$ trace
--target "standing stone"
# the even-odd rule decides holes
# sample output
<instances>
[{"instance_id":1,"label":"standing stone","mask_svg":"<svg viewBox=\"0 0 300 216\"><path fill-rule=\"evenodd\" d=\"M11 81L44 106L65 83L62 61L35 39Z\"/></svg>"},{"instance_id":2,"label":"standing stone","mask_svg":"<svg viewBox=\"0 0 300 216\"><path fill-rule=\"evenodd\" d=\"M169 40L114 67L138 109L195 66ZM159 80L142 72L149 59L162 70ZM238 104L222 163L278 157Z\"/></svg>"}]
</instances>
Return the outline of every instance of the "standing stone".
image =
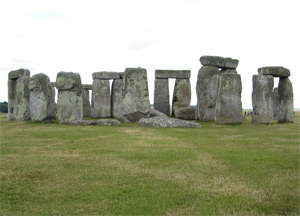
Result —
<instances>
[{"instance_id":1,"label":"standing stone","mask_svg":"<svg viewBox=\"0 0 300 216\"><path fill-rule=\"evenodd\" d=\"M82 91L82 87L80 75L78 73L66 72L60 72L57 74L56 85L58 90L57 109L57 115L59 123L64 124L68 124L81 121L83 116L83 108Z\"/></svg>"},{"instance_id":2,"label":"standing stone","mask_svg":"<svg viewBox=\"0 0 300 216\"><path fill-rule=\"evenodd\" d=\"M90 117L91 115L91 109L90 100L89 96L90 98L89 90L84 88L83 89L82 95L83 103L83 116L86 117Z\"/></svg>"},{"instance_id":3,"label":"standing stone","mask_svg":"<svg viewBox=\"0 0 300 216\"><path fill-rule=\"evenodd\" d=\"M111 105L110 88L110 84L108 79L104 80L96 79L95 78L93 82L92 93L92 97L91 116L93 118L102 118L111 117Z\"/></svg>"},{"instance_id":4,"label":"standing stone","mask_svg":"<svg viewBox=\"0 0 300 216\"><path fill-rule=\"evenodd\" d=\"M149 111L150 107L149 96L148 88L147 73L146 69L140 68L126 68L124 75L123 84L123 114L126 119L133 122L137 121L142 118L149 118Z\"/></svg>"},{"instance_id":5,"label":"standing stone","mask_svg":"<svg viewBox=\"0 0 300 216\"><path fill-rule=\"evenodd\" d=\"M186 108L190 106L191 98L191 89L190 80L188 79L176 79L175 84L173 95L172 106L172 115L174 116L176 111L182 108Z\"/></svg>"},{"instance_id":6,"label":"standing stone","mask_svg":"<svg viewBox=\"0 0 300 216\"><path fill-rule=\"evenodd\" d=\"M284 122L293 122L294 116L293 92L293 87L291 81L290 82L289 78L280 78L278 88L279 97L280 105L280 111L278 121L279 122L283 123Z\"/></svg>"},{"instance_id":7,"label":"standing stone","mask_svg":"<svg viewBox=\"0 0 300 216\"><path fill-rule=\"evenodd\" d=\"M51 84L50 80L48 76L42 73L41 73L33 75L30 79L30 86L29 84L30 95L29 102L30 106L30 110L31 120L34 121L44 122L51 121L56 118L56 110L55 95L55 91Z\"/></svg>"},{"instance_id":8,"label":"standing stone","mask_svg":"<svg viewBox=\"0 0 300 216\"><path fill-rule=\"evenodd\" d=\"M8 118L12 120L13 119L20 121L30 120L29 96L29 89L30 71L25 69L21 69L9 72L8 77Z\"/></svg>"},{"instance_id":9,"label":"standing stone","mask_svg":"<svg viewBox=\"0 0 300 216\"><path fill-rule=\"evenodd\" d=\"M114 79L112 84L111 103L111 111L112 117L119 120L123 120L123 84L123 80L121 79Z\"/></svg>"},{"instance_id":10,"label":"standing stone","mask_svg":"<svg viewBox=\"0 0 300 216\"><path fill-rule=\"evenodd\" d=\"M169 94L169 84L168 79L155 79L155 83L154 98L154 109L155 109L167 115L168 116L170 115L170 111Z\"/></svg>"},{"instance_id":11,"label":"standing stone","mask_svg":"<svg viewBox=\"0 0 300 216\"><path fill-rule=\"evenodd\" d=\"M273 120L278 120L280 111L280 100L279 95L278 88L274 88L273 93Z\"/></svg>"},{"instance_id":12,"label":"standing stone","mask_svg":"<svg viewBox=\"0 0 300 216\"><path fill-rule=\"evenodd\" d=\"M216 103L216 117L215 122L218 123L241 123L243 118L241 98L242 87L241 78L239 74L222 74L219 79L218 95Z\"/></svg>"},{"instance_id":13,"label":"standing stone","mask_svg":"<svg viewBox=\"0 0 300 216\"><path fill-rule=\"evenodd\" d=\"M218 91L218 87L219 77L221 73L217 67L208 66L205 66L201 67L198 73L198 79L196 87L197 96L197 100L196 115L197 119L201 121L215 121L215 109Z\"/></svg>"},{"instance_id":14,"label":"standing stone","mask_svg":"<svg viewBox=\"0 0 300 216\"><path fill-rule=\"evenodd\" d=\"M258 75L253 75L253 79L252 80L253 84L252 101L253 108L252 119L252 123L272 123L273 119L273 93L274 79L272 76Z\"/></svg>"}]
</instances>

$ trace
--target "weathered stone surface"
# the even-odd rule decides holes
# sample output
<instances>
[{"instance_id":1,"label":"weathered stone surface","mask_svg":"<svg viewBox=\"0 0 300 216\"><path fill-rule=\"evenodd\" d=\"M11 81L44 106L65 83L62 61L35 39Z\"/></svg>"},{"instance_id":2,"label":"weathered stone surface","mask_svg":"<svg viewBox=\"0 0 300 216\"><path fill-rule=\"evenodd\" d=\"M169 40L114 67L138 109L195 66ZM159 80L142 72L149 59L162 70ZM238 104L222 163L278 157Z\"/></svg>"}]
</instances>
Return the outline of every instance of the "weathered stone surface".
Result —
<instances>
[{"instance_id":1,"label":"weathered stone surface","mask_svg":"<svg viewBox=\"0 0 300 216\"><path fill-rule=\"evenodd\" d=\"M33 75L30 79L30 86L29 84L30 96L29 101L31 120L33 121L46 122L54 120L56 117L55 91L51 84L50 80L48 76L42 73L41 73Z\"/></svg>"},{"instance_id":2,"label":"weathered stone surface","mask_svg":"<svg viewBox=\"0 0 300 216\"><path fill-rule=\"evenodd\" d=\"M285 122L293 122L294 117L294 113L293 92L293 87L291 81L288 79L290 78L280 78L278 88L279 97L280 101L280 111L279 115L278 122L284 123Z\"/></svg>"},{"instance_id":3,"label":"weathered stone surface","mask_svg":"<svg viewBox=\"0 0 300 216\"><path fill-rule=\"evenodd\" d=\"M229 68L236 69L238 65L239 61L240 60L230 58L226 58L218 56L202 56L201 58L200 56L200 61L203 66L212 66L222 68Z\"/></svg>"},{"instance_id":4,"label":"weathered stone surface","mask_svg":"<svg viewBox=\"0 0 300 216\"><path fill-rule=\"evenodd\" d=\"M155 79L155 83L154 98L154 109L155 109L169 116L170 115L170 111L169 94L169 84L168 79Z\"/></svg>"},{"instance_id":5,"label":"weathered stone surface","mask_svg":"<svg viewBox=\"0 0 300 216\"><path fill-rule=\"evenodd\" d=\"M72 122L71 125L86 126L119 126L121 125L120 121L113 119L103 119L96 121L84 120L77 122Z\"/></svg>"},{"instance_id":6,"label":"weathered stone surface","mask_svg":"<svg viewBox=\"0 0 300 216\"><path fill-rule=\"evenodd\" d=\"M83 116L86 117L90 117L91 115L91 111L90 96L89 90L85 88L84 87L82 91L83 107Z\"/></svg>"},{"instance_id":7,"label":"weathered stone surface","mask_svg":"<svg viewBox=\"0 0 300 216\"><path fill-rule=\"evenodd\" d=\"M278 120L280 111L280 100L279 95L278 88L274 88L273 93L273 120Z\"/></svg>"},{"instance_id":8,"label":"weathered stone surface","mask_svg":"<svg viewBox=\"0 0 300 216\"><path fill-rule=\"evenodd\" d=\"M242 86L241 79L240 75L236 74L222 74L219 79L218 96L217 95L216 108L216 117L215 122L218 123L240 123L242 122L243 114L241 99Z\"/></svg>"},{"instance_id":9,"label":"weathered stone surface","mask_svg":"<svg viewBox=\"0 0 300 216\"><path fill-rule=\"evenodd\" d=\"M150 105L148 88L147 73L146 69L140 68L126 68L124 75L123 84L123 114L127 120L134 122L142 118L148 118L149 116Z\"/></svg>"},{"instance_id":10,"label":"weathered stone surface","mask_svg":"<svg viewBox=\"0 0 300 216\"><path fill-rule=\"evenodd\" d=\"M190 107L186 108L184 108L178 109L175 113L175 117L179 119L190 120L195 120L196 116L196 108Z\"/></svg>"},{"instance_id":11,"label":"weathered stone surface","mask_svg":"<svg viewBox=\"0 0 300 216\"><path fill-rule=\"evenodd\" d=\"M55 88L56 88L56 82L51 82L52 87Z\"/></svg>"},{"instance_id":12,"label":"weathered stone surface","mask_svg":"<svg viewBox=\"0 0 300 216\"><path fill-rule=\"evenodd\" d=\"M274 77L289 77L290 75L290 70L286 68L282 67L272 66L274 67L262 67L258 69L258 73L261 75L270 75Z\"/></svg>"},{"instance_id":13,"label":"weathered stone surface","mask_svg":"<svg viewBox=\"0 0 300 216\"><path fill-rule=\"evenodd\" d=\"M29 96L29 87L30 73L29 71L24 69L19 69L21 70L17 70L9 72L8 77L8 115L7 115L10 120L14 119L20 121L30 120Z\"/></svg>"},{"instance_id":14,"label":"weathered stone surface","mask_svg":"<svg viewBox=\"0 0 300 216\"><path fill-rule=\"evenodd\" d=\"M197 119L201 121L215 121L215 109L218 92L218 87L219 77L221 73L217 67L208 66L205 66L201 67L198 73L198 78L196 87L197 97L197 104L196 111Z\"/></svg>"},{"instance_id":15,"label":"weathered stone surface","mask_svg":"<svg viewBox=\"0 0 300 216\"><path fill-rule=\"evenodd\" d=\"M145 118L141 119L138 121L138 125L144 127L150 127L169 128L200 128L201 126L200 124L193 122L177 119L166 117L155 117L151 118Z\"/></svg>"},{"instance_id":16,"label":"weathered stone surface","mask_svg":"<svg viewBox=\"0 0 300 216\"><path fill-rule=\"evenodd\" d=\"M190 106L191 98L191 89L190 80L188 79L176 79L175 84L173 95L172 106L172 115L175 115L175 113L178 109L185 108Z\"/></svg>"},{"instance_id":17,"label":"weathered stone surface","mask_svg":"<svg viewBox=\"0 0 300 216\"><path fill-rule=\"evenodd\" d=\"M221 72L223 74L237 74L237 71L234 69L222 69Z\"/></svg>"},{"instance_id":18,"label":"weathered stone surface","mask_svg":"<svg viewBox=\"0 0 300 216\"><path fill-rule=\"evenodd\" d=\"M174 78L183 79L189 79L190 77L191 71L189 70L155 70L155 78L158 79Z\"/></svg>"},{"instance_id":19,"label":"weathered stone surface","mask_svg":"<svg viewBox=\"0 0 300 216\"><path fill-rule=\"evenodd\" d=\"M113 118L124 121L123 110L123 80L121 79L114 79L112 83L111 103L111 113Z\"/></svg>"},{"instance_id":20,"label":"weathered stone surface","mask_svg":"<svg viewBox=\"0 0 300 216\"><path fill-rule=\"evenodd\" d=\"M83 84L82 87L83 89L88 90L92 90L92 85L88 84Z\"/></svg>"},{"instance_id":21,"label":"weathered stone surface","mask_svg":"<svg viewBox=\"0 0 300 216\"><path fill-rule=\"evenodd\" d=\"M93 81L92 96L91 115L92 118L102 118L111 117L111 104L110 89L110 85L109 80L104 80L96 79Z\"/></svg>"},{"instance_id":22,"label":"weathered stone surface","mask_svg":"<svg viewBox=\"0 0 300 216\"><path fill-rule=\"evenodd\" d=\"M253 79L252 80L253 84L252 99L253 110L252 115L252 123L272 123L273 119L273 93L274 79L272 76L258 75L253 75Z\"/></svg>"},{"instance_id":23,"label":"weathered stone surface","mask_svg":"<svg viewBox=\"0 0 300 216\"><path fill-rule=\"evenodd\" d=\"M155 109L150 109L150 118L153 117L159 117L166 118L169 117L165 114Z\"/></svg>"},{"instance_id":24,"label":"weathered stone surface","mask_svg":"<svg viewBox=\"0 0 300 216\"><path fill-rule=\"evenodd\" d=\"M122 72L96 72L92 74L93 80L96 79L100 79L104 80L109 79L121 79L123 77L124 73Z\"/></svg>"},{"instance_id":25,"label":"weathered stone surface","mask_svg":"<svg viewBox=\"0 0 300 216\"><path fill-rule=\"evenodd\" d=\"M83 113L82 87L80 75L78 73L66 72L59 72L57 76L56 82L58 91L57 108L57 115L59 123L64 124L70 124L73 122L78 122L82 121Z\"/></svg>"}]
</instances>

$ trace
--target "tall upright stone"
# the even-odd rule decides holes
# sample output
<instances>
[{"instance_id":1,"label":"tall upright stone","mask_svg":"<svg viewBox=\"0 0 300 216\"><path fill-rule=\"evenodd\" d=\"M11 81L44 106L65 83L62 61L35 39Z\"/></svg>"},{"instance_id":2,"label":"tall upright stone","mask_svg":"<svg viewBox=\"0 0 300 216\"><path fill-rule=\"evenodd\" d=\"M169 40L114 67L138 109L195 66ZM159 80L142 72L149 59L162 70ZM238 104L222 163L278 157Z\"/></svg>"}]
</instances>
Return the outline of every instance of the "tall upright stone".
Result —
<instances>
[{"instance_id":1,"label":"tall upright stone","mask_svg":"<svg viewBox=\"0 0 300 216\"><path fill-rule=\"evenodd\" d=\"M20 69L18 70L10 71L8 75L8 118L12 120L13 119L20 121L30 120L29 94L29 89L30 71L25 69Z\"/></svg>"},{"instance_id":2,"label":"tall upright stone","mask_svg":"<svg viewBox=\"0 0 300 216\"><path fill-rule=\"evenodd\" d=\"M123 79L114 79L112 83L111 103L111 114L113 118L120 120L124 120L123 115Z\"/></svg>"},{"instance_id":3,"label":"tall upright stone","mask_svg":"<svg viewBox=\"0 0 300 216\"><path fill-rule=\"evenodd\" d=\"M91 112L90 97L89 89L83 88L82 96L83 102L83 116L85 117L89 117L91 116Z\"/></svg>"},{"instance_id":4,"label":"tall upright stone","mask_svg":"<svg viewBox=\"0 0 300 216\"><path fill-rule=\"evenodd\" d=\"M291 81L287 77L285 78L280 78L278 88L279 98L280 106L280 110L279 115L278 122L293 122L294 116L293 92L293 87Z\"/></svg>"},{"instance_id":5,"label":"tall upright stone","mask_svg":"<svg viewBox=\"0 0 300 216\"><path fill-rule=\"evenodd\" d=\"M252 119L252 123L272 123L273 121L273 93L274 79L272 76L264 75L253 75L253 79L252 80L253 84L252 101L253 108Z\"/></svg>"},{"instance_id":6,"label":"tall upright stone","mask_svg":"<svg viewBox=\"0 0 300 216\"><path fill-rule=\"evenodd\" d=\"M68 124L81 121L83 116L83 110L82 89L81 78L78 73L66 72L60 72L57 74L56 85L58 90L57 109L57 115L59 123L64 124Z\"/></svg>"},{"instance_id":7,"label":"tall upright stone","mask_svg":"<svg viewBox=\"0 0 300 216\"><path fill-rule=\"evenodd\" d=\"M123 85L123 114L125 118L129 121L135 122L142 118L148 118L150 114L149 113L150 108L149 95L148 88L147 73L146 69L140 68L126 68L124 74Z\"/></svg>"},{"instance_id":8,"label":"tall upright stone","mask_svg":"<svg viewBox=\"0 0 300 216\"><path fill-rule=\"evenodd\" d=\"M278 87L276 87L275 89L274 87L273 94L273 120L278 120L280 111L280 100L279 96Z\"/></svg>"},{"instance_id":9,"label":"tall upright stone","mask_svg":"<svg viewBox=\"0 0 300 216\"><path fill-rule=\"evenodd\" d=\"M215 122L218 123L241 123L243 117L242 112L243 114L241 99L242 86L240 74L222 74L219 78L218 97L217 96L216 107L216 113Z\"/></svg>"},{"instance_id":10,"label":"tall upright stone","mask_svg":"<svg viewBox=\"0 0 300 216\"><path fill-rule=\"evenodd\" d=\"M217 67L209 66L205 66L201 67L198 73L198 78L196 87L197 97L196 118L201 121L215 121L215 109L218 92L218 87L219 77L221 73Z\"/></svg>"},{"instance_id":11,"label":"tall upright stone","mask_svg":"<svg viewBox=\"0 0 300 216\"><path fill-rule=\"evenodd\" d=\"M169 84L168 79L155 79L155 83L154 98L154 109L155 109L169 116L170 115L170 111L169 94Z\"/></svg>"},{"instance_id":12,"label":"tall upright stone","mask_svg":"<svg viewBox=\"0 0 300 216\"><path fill-rule=\"evenodd\" d=\"M111 117L111 105L110 88L110 84L108 79L94 79L93 83L92 92L92 98L91 113L91 117L94 118L102 118Z\"/></svg>"},{"instance_id":13,"label":"tall upright stone","mask_svg":"<svg viewBox=\"0 0 300 216\"><path fill-rule=\"evenodd\" d=\"M172 115L175 115L175 112L180 109L182 108L186 108L190 106L191 98L191 89L190 80L188 79L176 79L174 88L172 104Z\"/></svg>"},{"instance_id":14,"label":"tall upright stone","mask_svg":"<svg viewBox=\"0 0 300 216\"><path fill-rule=\"evenodd\" d=\"M55 91L51 84L50 80L48 76L42 73L41 73L33 75L30 79L30 86L29 84L30 95L29 102L30 106L30 110L31 120L33 121L46 122L54 120L56 117Z\"/></svg>"}]
</instances>

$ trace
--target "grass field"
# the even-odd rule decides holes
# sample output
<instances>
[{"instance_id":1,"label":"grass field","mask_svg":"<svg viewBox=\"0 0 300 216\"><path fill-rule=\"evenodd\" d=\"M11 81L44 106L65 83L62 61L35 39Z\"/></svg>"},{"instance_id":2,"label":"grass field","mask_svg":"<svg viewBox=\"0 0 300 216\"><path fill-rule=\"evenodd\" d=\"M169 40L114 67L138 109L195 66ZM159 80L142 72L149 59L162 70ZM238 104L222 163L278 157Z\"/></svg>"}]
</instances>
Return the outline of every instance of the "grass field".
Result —
<instances>
[{"instance_id":1,"label":"grass field","mask_svg":"<svg viewBox=\"0 0 300 216\"><path fill-rule=\"evenodd\" d=\"M217 125L213 123L201 122L201 129L175 129L141 128L135 123L125 123L118 127L76 126L9 121L2 115L0 116L1 132L1 156L0 160L1 170L1 215L300 215L299 205L300 201L300 172L299 165L300 115L296 114L294 123L283 124L253 125L248 116L241 125Z\"/></svg>"}]
</instances>

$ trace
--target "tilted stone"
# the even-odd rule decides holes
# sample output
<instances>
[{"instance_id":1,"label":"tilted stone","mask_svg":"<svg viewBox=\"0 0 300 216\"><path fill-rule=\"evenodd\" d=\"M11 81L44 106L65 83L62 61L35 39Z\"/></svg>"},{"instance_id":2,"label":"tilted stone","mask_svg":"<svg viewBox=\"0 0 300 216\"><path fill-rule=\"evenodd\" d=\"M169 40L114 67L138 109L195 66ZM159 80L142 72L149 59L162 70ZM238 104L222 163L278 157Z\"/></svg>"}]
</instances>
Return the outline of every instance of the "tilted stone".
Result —
<instances>
[{"instance_id":1,"label":"tilted stone","mask_svg":"<svg viewBox=\"0 0 300 216\"><path fill-rule=\"evenodd\" d=\"M293 122L294 118L294 112L293 93L293 87L291 81L288 79L290 78L280 78L279 82L278 89L280 104L280 110L279 115L278 122L284 123L285 122Z\"/></svg>"},{"instance_id":2,"label":"tilted stone","mask_svg":"<svg viewBox=\"0 0 300 216\"><path fill-rule=\"evenodd\" d=\"M167 117L153 117L151 118L145 118L141 119L138 121L138 125L144 127L149 127L168 128L200 128L201 126L201 125L197 123L184 120L171 118Z\"/></svg>"},{"instance_id":3,"label":"tilted stone","mask_svg":"<svg viewBox=\"0 0 300 216\"><path fill-rule=\"evenodd\" d=\"M155 70L155 78L158 79L174 78L185 79L189 79L191 74L191 71L189 70Z\"/></svg>"},{"instance_id":4,"label":"tilted stone","mask_svg":"<svg viewBox=\"0 0 300 216\"><path fill-rule=\"evenodd\" d=\"M169 116L170 115L170 111L169 94L169 84L168 79L155 79L154 94L154 109L155 109Z\"/></svg>"},{"instance_id":5,"label":"tilted stone","mask_svg":"<svg viewBox=\"0 0 300 216\"><path fill-rule=\"evenodd\" d=\"M290 70L286 68L282 67L278 67L276 66L274 67L262 67L258 69L258 73L261 75L270 75L274 77L289 77L290 75Z\"/></svg>"},{"instance_id":6,"label":"tilted stone","mask_svg":"<svg viewBox=\"0 0 300 216\"><path fill-rule=\"evenodd\" d=\"M150 107L149 96L148 88L147 73L146 69L140 68L126 68L124 75L123 82L124 86L123 89L123 114L127 120L134 122L142 118L149 118L149 111Z\"/></svg>"},{"instance_id":7,"label":"tilted stone","mask_svg":"<svg viewBox=\"0 0 300 216\"><path fill-rule=\"evenodd\" d=\"M48 76L42 73L41 73L33 75L30 79L30 86L29 84L30 96L29 100L30 110L31 120L33 121L46 122L54 120L56 117L55 91L51 84L50 80Z\"/></svg>"},{"instance_id":8,"label":"tilted stone","mask_svg":"<svg viewBox=\"0 0 300 216\"><path fill-rule=\"evenodd\" d=\"M278 120L280 111L280 100L279 95L278 88L274 88L273 93L273 120Z\"/></svg>"},{"instance_id":9,"label":"tilted stone","mask_svg":"<svg viewBox=\"0 0 300 216\"><path fill-rule=\"evenodd\" d=\"M272 76L258 75L253 75L253 79L252 80L253 84L252 99L253 110L252 115L252 122L255 123L272 123L273 119L273 93L274 79Z\"/></svg>"},{"instance_id":10,"label":"tilted stone","mask_svg":"<svg viewBox=\"0 0 300 216\"><path fill-rule=\"evenodd\" d=\"M150 118L153 117L159 117L166 118L169 117L165 114L155 109L150 109Z\"/></svg>"},{"instance_id":11,"label":"tilted stone","mask_svg":"<svg viewBox=\"0 0 300 216\"><path fill-rule=\"evenodd\" d=\"M92 85L88 84L83 84L82 87L83 89L88 90L92 90Z\"/></svg>"},{"instance_id":12,"label":"tilted stone","mask_svg":"<svg viewBox=\"0 0 300 216\"><path fill-rule=\"evenodd\" d=\"M84 87L82 91L83 107L83 116L86 117L90 117L91 115L91 110L90 97L89 90L85 88ZM83 84L82 86L84 86Z\"/></svg>"},{"instance_id":13,"label":"tilted stone","mask_svg":"<svg viewBox=\"0 0 300 216\"><path fill-rule=\"evenodd\" d=\"M19 70L14 70L9 72L8 77L9 80L14 80L18 79L18 78L23 76L30 77L30 71L26 69L17 69Z\"/></svg>"},{"instance_id":14,"label":"tilted stone","mask_svg":"<svg viewBox=\"0 0 300 216\"><path fill-rule=\"evenodd\" d=\"M190 106L191 98L191 89L190 80L188 79L176 79L174 89L172 104L172 115L175 115L175 113L178 109L185 108Z\"/></svg>"},{"instance_id":15,"label":"tilted stone","mask_svg":"<svg viewBox=\"0 0 300 216\"><path fill-rule=\"evenodd\" d=\"M124 74L123 72L96 72L92 74L93 80L98 79L105 79L103 80L110 79L122 79Z\"/></svg>"},{"instance_id":16,"label":"tilted stone","mask_svg":"<svg viewBox=\"0 0 300 216\"><path fill-rule=\"evenodd\" d=\"M111 102L110 89L110 85L109 80L104 80L96 79L93 81L92 96L91 115L92 118L102 118L111 117Z\"/></svg>"},{"instance_id":17,"label":"tilted stone","mask_svg":"<svg viewBox=\"0 0 300 216\"><path fill-rule=\"evenodd\" d=\"M226 58L218 56L201 56L200 59L201 64L204 66L212 66L222 68L229 68L236 69L238 65L239 61L240 60L230 58Z\"/></svg>"},{"instance_id":18,"label":"tilted stone","mask_svg":"<svg viewBox=\"0 0 300 216\"><path fill-rule=\"evenodd\" d=\"M112 83L111 102L111 113L113 118L124 121L123 110L123 80L121 79L114 79Z\"/></svg>"},{"instance_id":19,"label":"tilted stone","mask_svg":"<svg viewBox=\"0 0 300 216\"><path fill-rule=\"evenodd\" d=\"M219 80L218 94L216 104L216 113L215 122L218 123L241 123L243 118L243 112L242 108L241 97L242 87L241 78L239 74L221 74Z\"/></svg>"},{"instance_id":20,"label":"tilted stone","mask_svg":"<svg viewBox=\"0 0 300 216\"><path fill-rule=\"evenodd\" d=\"M196 108L190 107L186 108L184 108L178 109L175 113L175 117L179 119L190 120L195 120L196 118Z\"/></svg>"},{"instance_id":21,"label":"tilted stone","mask_svg":"<svg viewBox=\"0 0 300 216\"><path fill-rule=\"evenodd\" d=\"M196 87L197 97L197 104L196 111L197 119L201 121L215 121L215 109L218 92L218 89L219 77L221 73L217 67L207 66L202 66L199 71L198 74L198 78Z\"/></svg>"}]
</instances>

